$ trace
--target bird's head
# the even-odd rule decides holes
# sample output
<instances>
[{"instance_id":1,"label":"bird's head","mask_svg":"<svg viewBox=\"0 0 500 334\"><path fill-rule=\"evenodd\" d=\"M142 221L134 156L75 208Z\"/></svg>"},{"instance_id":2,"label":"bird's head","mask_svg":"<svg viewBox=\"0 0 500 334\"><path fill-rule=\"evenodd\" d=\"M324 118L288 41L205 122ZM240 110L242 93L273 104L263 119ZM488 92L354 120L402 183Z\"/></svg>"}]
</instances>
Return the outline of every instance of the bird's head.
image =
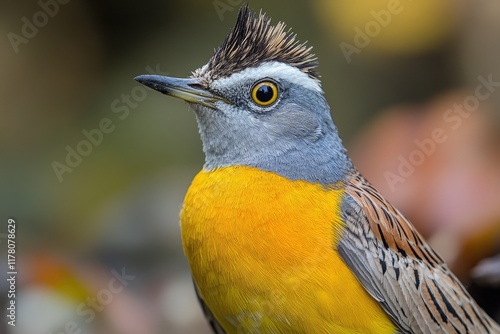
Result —
<instances>
[{"instance_id":1,"label":"bird's head","mask_svg":"<svg viewBox=\"0 0 500 334\"><path fill-rule=\"evenodd\" d=\"M220 167L242 165L255 167L280 174L291 179L300 179L327 184L339 181L351 166L330 115L330 110L324 96L316 69L318 64L316 58L309 47L297 41L294 34L286 30L283 23L272 26L269 18L262 14L255 14L245 5L240 9L236 24L208 63L195 71L190 78L176 78L154 75L141 75L134 79L162 93L183 99L191 105L196 115L206 159L204 168L209 170Z\"/></svg>"}]
</instances>

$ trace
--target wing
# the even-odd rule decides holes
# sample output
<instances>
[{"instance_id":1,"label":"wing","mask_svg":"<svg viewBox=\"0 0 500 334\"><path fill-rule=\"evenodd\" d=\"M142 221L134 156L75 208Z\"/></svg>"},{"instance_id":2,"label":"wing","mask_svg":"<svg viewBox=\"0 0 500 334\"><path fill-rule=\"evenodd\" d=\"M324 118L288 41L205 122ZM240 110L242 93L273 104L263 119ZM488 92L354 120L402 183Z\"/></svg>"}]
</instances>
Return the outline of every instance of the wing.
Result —
<instances>
[{"instance_id":1,"label":"wing","mask_svg":"<svg viewBox=\"0 0 500 334\"><path fill-rule=\"evenodd\" d=\"M200 303L201 306L205 316L214 333L217 334L227 334L218 322L213 315L211 311L205 303L200 294L195 282L193 281L197 298Z\"/></svg>"},{"instance_id":2,"label":"wing","mask_svg":"<svg viewBox=\"0 0 500 334\"><path fill-rule=\"evenodd\" d=\"M455 276L451 272L441 258L435 253L403 215L381 196L359 173L355 172L347 183L345 200L342 209L343 218L347 225L338 247L339 253L371 296L377 300L403 333L500 333L500 328L475 302Z\"/></svg>"}]
</instances>

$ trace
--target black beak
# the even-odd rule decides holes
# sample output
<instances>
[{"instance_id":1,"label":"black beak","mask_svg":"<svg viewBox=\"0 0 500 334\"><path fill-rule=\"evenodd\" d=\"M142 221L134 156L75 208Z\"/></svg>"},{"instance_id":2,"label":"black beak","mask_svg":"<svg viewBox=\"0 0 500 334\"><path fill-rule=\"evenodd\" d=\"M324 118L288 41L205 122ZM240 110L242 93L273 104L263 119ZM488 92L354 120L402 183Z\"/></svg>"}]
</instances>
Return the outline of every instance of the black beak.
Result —
<instances>
[{"instance_id":1,"label":"black beak","mask_svg":"<svg viewBox=\"0 0 500 334\"><path fill-rule=\"evenodd\" d=\"M204 89L199 80L195 78L178 78L155 75L141 75L134 78L134 79L142 84L160 92L164 94L179 98L191 103L199 104L213 109L217 109L215 105L216 101L222 101L229 104L231 102Z\"/></svg>"}]
</instances>

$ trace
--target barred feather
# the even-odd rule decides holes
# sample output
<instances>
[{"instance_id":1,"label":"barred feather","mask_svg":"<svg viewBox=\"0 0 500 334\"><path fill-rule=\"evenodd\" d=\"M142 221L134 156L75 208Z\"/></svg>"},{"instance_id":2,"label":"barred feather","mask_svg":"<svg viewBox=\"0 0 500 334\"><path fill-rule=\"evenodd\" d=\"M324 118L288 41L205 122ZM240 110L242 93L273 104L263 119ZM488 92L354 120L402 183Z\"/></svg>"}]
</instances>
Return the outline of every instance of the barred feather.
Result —
<instances>
[{"instance_id":1,"label":"barred feather","mask_svg":"<svg viewBox=\"0 0 500 334\"><path fill-rule=\"evenodd\" d=\"M403 215L379 194L357 171L353 170L346 187L347 195L343 207L343 216L346 223L346 229L338 247L339 254L355 273L362 285L381 305L397 325L402 333L482 333L487 334L500 333L500 328L475 302L455 276L451 272L441 258L435 253Z\"/></svg>"}]
</instances>

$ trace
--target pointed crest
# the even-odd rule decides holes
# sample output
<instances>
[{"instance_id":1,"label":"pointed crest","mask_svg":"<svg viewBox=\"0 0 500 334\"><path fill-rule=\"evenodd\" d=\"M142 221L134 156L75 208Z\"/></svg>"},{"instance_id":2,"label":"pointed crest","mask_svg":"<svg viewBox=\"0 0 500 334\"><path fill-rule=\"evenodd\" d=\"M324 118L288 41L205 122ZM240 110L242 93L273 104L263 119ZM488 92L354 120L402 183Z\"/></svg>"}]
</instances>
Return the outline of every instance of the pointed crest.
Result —
<instances>
[{"instance_id":1,"label":"pointed crest","mask_svg":"<svg viewBox=\"0 0 500 334\"><path fill-rule=\"evenodd\" d=\"M316 71L318 64L316 56L311 52L311 48L296 40L296 35L289 30L285 31L285 24L281 22L272 27L269 17L262 13L257 14L249 10L247 3L240 8L236 23L220 47L216 49L215 53L206 65L192 74L197 77L204 77L209 80L225 77L250 67L254 67L264 62L276 61L288 64L297 68L319 82L319 76Z\"/></svg>"}]
</instances>

